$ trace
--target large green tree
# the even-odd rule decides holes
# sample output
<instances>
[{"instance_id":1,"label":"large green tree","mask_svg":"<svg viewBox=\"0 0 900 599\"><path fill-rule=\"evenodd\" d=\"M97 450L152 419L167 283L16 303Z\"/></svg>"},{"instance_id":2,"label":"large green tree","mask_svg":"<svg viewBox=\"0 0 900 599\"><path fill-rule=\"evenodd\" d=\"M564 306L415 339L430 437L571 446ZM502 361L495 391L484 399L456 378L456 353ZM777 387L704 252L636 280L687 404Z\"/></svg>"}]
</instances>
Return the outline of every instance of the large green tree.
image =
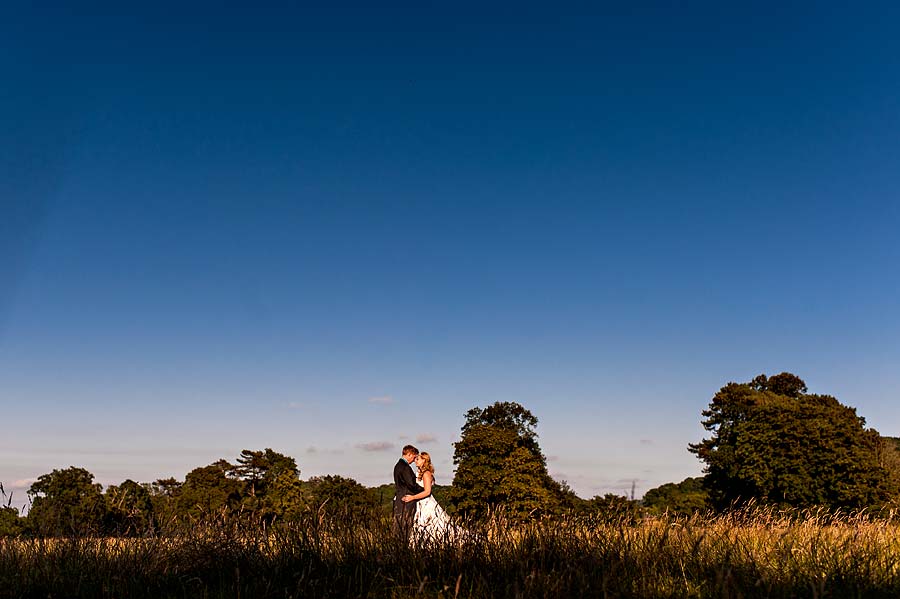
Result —
<instances>
[{"instance_id":1,"label":"large green tree","mask_svg":"<svg viewBox=\"0 0 900 599\"><path fill-rule=\"evenodd\" d=\"M212 464L192 470L186 475L185 482L180 488L176 501L179 514L194 517L207 517L211 515L228 513L238 508L241 498L242 482L228 475L235 468L225 460L220 460Z\"/></svg>"},{"instance_id":2,"label":"large green tree","mask_svg":"<svg viewBox=\"0 0 900 599\"><path fill-rule=\"evenodd\" d=\"M275 451L270 448L261 451L243 450L232 470L232 474L244 482L242 493L242 508L267 521L294 517L305 508L305 503L297 465L295 459Z\"/></svg>"},{"instance_id":3,"label":"large green tree","mask_svg":"<svg viewBox=\"0 0 900 599\"><path fill-rule=\"evenodd\" d=\"M475 516L482 516L491 510L501 507L511 516L521 518L531 515L555 511L560 507L561 487L548 474L545 457L538 444L536 429L538 419L518 402L498 402L485 408L474 408L465 413L466 421L462 428L460 440L455 443L454 463L458 467L448 499L457 511Z\"/></svg>"},{"instance_id":4,"label":"large green tree","mask_svg":"<svg viewBox=\"0 0 900 599\"><path fill-rule=\"evenodd\" d=\"M95 476L85 469L74 467L63 469L54 469L51 473L42 475L31 486L28 492L31 502L31 507L28 513L27 522L29 529L38 534L49 536L95 533L101 531L105 514L105 504L101 491L101 485L93 482Z\"/></svg>"},{"instance_id":5,"label":"large green tree","mask_svg":"<svg viewBox=\"0 0 900 599\"><path fill-rule=\"evenodd\" d=\"M706 464L704 482L714 506L720 508L752 499L775 504L801 507L814 506L855 508L882 504L891 493L889 472L878 461L882 439L875 430L865 428L865 420L852 408L827 395L808 394L806 384L797 375L782 373L771 377L761 375L748 383L728 383L713 397L702 423L711 436L688 448Z\"/></svg>"}]
</instances>

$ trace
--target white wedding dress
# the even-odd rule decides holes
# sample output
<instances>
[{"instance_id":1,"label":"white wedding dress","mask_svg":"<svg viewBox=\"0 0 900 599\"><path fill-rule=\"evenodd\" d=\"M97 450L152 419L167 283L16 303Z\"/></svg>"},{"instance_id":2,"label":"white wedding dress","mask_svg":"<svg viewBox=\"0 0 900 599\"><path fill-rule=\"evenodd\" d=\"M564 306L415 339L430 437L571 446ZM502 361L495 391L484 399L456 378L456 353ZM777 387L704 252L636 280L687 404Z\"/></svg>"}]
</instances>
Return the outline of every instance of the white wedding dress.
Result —
<instances>
[{"instance_id":1,"label":"white wedding dress","mask_svg":"<svg viewBox=\"0 0 900 599\"><path fill-rule=\"evenodd\" d=\"M435 541L448 540L457 536L456 528L451 522L449 517L431 494L417 502L413 531L414 538L423 541ZM416 478L419 484L424 486L421 478Z\"/></svg>"}]
</instances>

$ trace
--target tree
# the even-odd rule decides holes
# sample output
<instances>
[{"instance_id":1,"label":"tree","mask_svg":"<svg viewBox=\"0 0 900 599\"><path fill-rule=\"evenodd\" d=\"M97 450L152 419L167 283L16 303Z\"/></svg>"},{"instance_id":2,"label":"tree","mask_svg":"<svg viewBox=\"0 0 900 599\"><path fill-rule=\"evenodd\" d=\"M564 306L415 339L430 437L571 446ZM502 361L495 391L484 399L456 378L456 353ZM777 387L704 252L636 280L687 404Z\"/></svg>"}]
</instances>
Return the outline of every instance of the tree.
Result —
<instances>
[{"instance_id":1,"label":"tree","mask_svg":"<svg viewBox=\"0 0 900 599\"><path fill-rule=\"evenodd\" d=\"M269 521L279 518L292 517L300 513L305 507L300 479L300 471L294 458L276 452L269 447L262 451L243 450L230 473L244 482L242 493L242 507L257 516Z\"/></svg>"},{"instance_id":2,"label":"tree","mask_svg":"<svg viewBox=\"0 0 900 599\"><path fill-rule=\"evenodd\" d=\"M120 534L137 534L149 530L154 524L152 498L147 488L128 478L120 486L112 485L108 487L104 495L106 503L106 527L108 531Z\"/></svg>"},{"instance_id":3,"label":"tree","mask_svg":"<svg viewBox=\"0 0 900 599\"><path fill-rule=\"evenodd\" d=\"M289 520L295 518L307 509L308 503L302 484L297 475L284 471L279 474L268 484L262 508L258 514L266 520L270 522L276 519L284 519Z\"/></svg>"},{"instance_id":4,"label":"tree","mask_svg":"<svg viewBox=\"0 0 900 599\"><path fill-rule=\"evenodd\" d=\"M833 396L808 394L806 385L797 375L782 373L772 377L761 375L749 383L729 383L716 393L704 414L703 426L712 436L688 447L706 464L704 485L709 491L713 506L720 509L752 499L782 505L801 507L812 506L855 508L882 504L890 495L890 482L887 470L878 463L879 434L865 427L865 420L857 415L855 409L841 404Z\"/></svg>"},{"instance_id":5,"label":"tree","mask_svg":"<svg viewBox=\"0 0 900 599\"><path fill-rule=\"evenodd\" d=\"M22 522L22 518L20 517L17 509L7 505L8 506L0 506L0 538L19 535L22 531L23 527Z\"/></svg>"},{"instance_id":6,"label":"tree","mask_svg":"<svg viewBox=\"0 0 900 599\"><path fill-rule=\"evenodd\" d=\"M890 493L895 504L900 502L900 438L883 436L879 440L877 449L878 463L888 472L888 484Z\"/></svg>"},{"instance_id":7,"label":"tree","mask_svg":"<svg viewBox=\"0 0 900 599\"><path fill-rule=\"evenodd\" d=\"M264 493L268 485L280 475L286 473L299 480L300 471L294 458L276 452L269 447L262 451L243 450L232 470L233 474L248 484L247 494L254 497L258 492Z\"/></svg>"},{"instance_id":8,"label":"tree","mask_svg":"<svg viewBox=\"0 0 900 599\"><path fill-rule=\"evenodd\" d=\"M758 375L750 384L751 388L757 391L768 391L777 395L781 395L787 397L799 398L808 391L806 383L800 378L792 373L783 372L768 378L765 374Z\"/></svg>"},{"instance_id":9,"label":"tree","mask_svg":"<svg viewBox=\"0 0 900 599\"><path fill-rule=\"evenodd\" d=\"M306 484L306 489L312 509L332 513L366 514L378 508L379 502L379 497L375 490L367 488L353 479L335 475L327 475L309 479Z\"/></svg>"},{"instance_id":10,"label":"tree","mask_svg":"<svg viewBox=\"0 0 900 599\"><path fill-rule=\"evenodd\" d=\"M28 528L38 534L48 536L57 536L98 532L101 528L105 512L105 505L101 492L101 485L94 483L94 475L84 469L73 466L42 475L31 486L28 492L32 504L27 517Z\"/></svg>"},{"instance_id":11,"label":"tree","mask_svg":"<svg viewBox=\"0 0 900 599\"><path fill-rule=\"evenodd\" d=\"M183 483L177 480L173 477L162 479L158 479L154 482L141 484L149 493L151 501L153 513L154 525L158 527L166 524L178 518L178 501Z\"/></svg>"},{"instance_id":12,"label":"tree","mask_svg":"<svg viewBox=\"0 0 900 599\"><path fill-rule=\"evenodd\" d=\"M225 460L220 460L207 466L197 468L188 473L177 497L177 505L179 514L194 517L202 517L229 512L238 506L241 498L240 493L242 485L240 481L228 476L234 467Z\"/></svg>"},{"instance_id":13,"label":"tree","mask_svg":"<svg viewBox=\"0 0 900 599\"><path fill-rule=\"evenodd\" d=\"M6 498L6 505L0 505L0 538L10 536L17 536L22 532L23 526L23 520L19 515L18 509L12 507L12 494L7 495L2 483L0 483L0 497Z\"/></svg>"},{"instance_id":14,"label":"tree","mask_svg":"<svg viewBox=\"0 0 900 599\"><path fill-rule=\"evenodd\" d=\"M561 480L556 483L558 486L558 496L559 508L564 512L584 512L588 507L588 501L580 498L566 480Z\"/></svg>"},{"instance_id":15,"label":"tree","mask_svg":"<svg viewBox=\"0 0 900 599\"><path fill-rule=\"evenodd\" d=\"M583 502L580 507L579 511L612 522L633 522L637 521L640 515L640 507L639 502L624 495L619 495L611 493L607 493L603 495L598 495L589 500Z\"/></svg>"},{"instance_id":16,"label":"tree","mask_svg":"<svg viewBox=\"0 0 900 599\"><path fill-rule=\"evenodd\" d=\"M498 402L486 408L474 408L465 413L466 421L462 428L460 441L455 443L454 462L457 468L450 495L450 501L457 511L476 516L484 516L488 511L502 506L511 517L522 518L535 514L556 511L560 505L561 487L548 475L545 457L540 449L535 429L538 420L532 413L519 404L511 402Z\"/></svg>"},{"instance_id":17,"label":"tree","mask_svg":"<svg viewBox=\"0 0 900 599\"><path fill-rule=\"evenodd\" d=\"M641 501L643 506L652 512L657 514L665 512L691 513L709 509L709 494L704 485L702 477L689 477L678 483L667 483L647 491Z\"/></svg>"}]
</instances>

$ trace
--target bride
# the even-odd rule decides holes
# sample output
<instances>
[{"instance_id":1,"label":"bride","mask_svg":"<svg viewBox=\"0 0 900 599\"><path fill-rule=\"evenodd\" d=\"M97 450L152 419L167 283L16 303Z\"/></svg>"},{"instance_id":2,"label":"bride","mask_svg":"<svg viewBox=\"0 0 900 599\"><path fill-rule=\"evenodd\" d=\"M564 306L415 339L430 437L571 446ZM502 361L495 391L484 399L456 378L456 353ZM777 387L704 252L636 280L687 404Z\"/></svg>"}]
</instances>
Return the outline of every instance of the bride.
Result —
<instances>
[{"instance_id":1,"label":"bride","mask_svg":"<svg viewBox=\"0 0 900 599\"><path fill-rule=\"evenodd\" d=\"M425 490L415 495L406 495L401 498L403 502L417 501L413 530L414 538L428 540L439 540L448 538L454 531L449 517L432 495L432 489L434 485L434 469L429 453L422 451L415 460L418 471L417 481Z\"/></svg>"}]
</instances>

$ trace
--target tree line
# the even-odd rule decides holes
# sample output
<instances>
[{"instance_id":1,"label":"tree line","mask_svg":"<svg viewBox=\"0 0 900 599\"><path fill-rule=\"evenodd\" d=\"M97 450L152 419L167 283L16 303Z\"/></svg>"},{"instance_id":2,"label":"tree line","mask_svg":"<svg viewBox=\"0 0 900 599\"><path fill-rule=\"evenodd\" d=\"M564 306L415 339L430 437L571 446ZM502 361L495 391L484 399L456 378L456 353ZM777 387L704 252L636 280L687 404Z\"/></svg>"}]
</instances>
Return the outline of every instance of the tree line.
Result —
<instances>
[{"instance_id":1,"label":"tree line","mask_svg":"<svg viewBox=\"0 0 900 599\"><path fill-rule=\"evenodd\" d=\"M455 475L451 485L435 487L436 498L452 512L478 518L499 509L512 518L524 519L571 512L638 516L668 511L726 510L753 501L777 506L853 509L895 505L900 497L900 439L880 435L852 408L827 395L809 394L805 382L789 372L768 377L763 374L746 383L729 383L718 391L703 414L702 425L711 435L688 447L704 464L704 475L650 489L641 500L609 494L582 500L565 482L552 479L536 432L538 420L525 406L509 401L467 411L459 442L454 443ZM394 485L367 487L350 478L332 475L302 479L295 459L269 448L262 450L243 450L233 463L223 459L189 471L183 481L169 478L141 484L130 479L103 489L87 470L75 466L41 475L28 490L31 507L24 517L8 504L0 508L0 535L143 534L173 523L220 517L242 517L268 524L295 519L305 512L330 513L343 510L359 513L390 509Z\"/></svg>"}]
</instances>

